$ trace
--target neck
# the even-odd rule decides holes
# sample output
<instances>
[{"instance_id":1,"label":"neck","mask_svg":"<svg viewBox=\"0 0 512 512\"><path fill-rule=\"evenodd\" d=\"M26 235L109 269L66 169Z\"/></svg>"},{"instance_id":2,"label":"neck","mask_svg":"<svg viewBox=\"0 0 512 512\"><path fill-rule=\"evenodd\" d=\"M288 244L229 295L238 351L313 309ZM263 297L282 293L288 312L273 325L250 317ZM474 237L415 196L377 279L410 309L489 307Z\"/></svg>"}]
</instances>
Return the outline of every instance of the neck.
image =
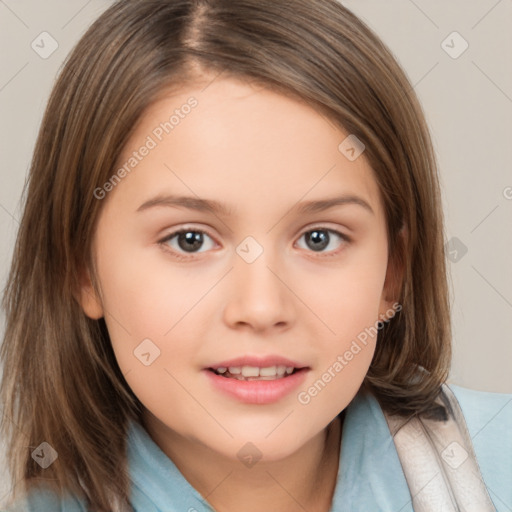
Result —
<instances>
[{"instance_id":1,"label":"neck","mask_svg":"<svg viewBox=\"0 0 512 512\"><path fill-rule=\"evenodd\" d=\"M164 425L147 411L143 418L143 424L152 438L173 462L185 478L205 499L218 512L277 510L281 512L295 512L302 509L312 512L329 512L337 480L341 438L342 423L343 419L335 418L325 429L294 453L284 459L276 461L258 461L253 467L246 467L238 461L224 458L211 449L188 438L181 436Z\"/></svg>"}]
</instances>

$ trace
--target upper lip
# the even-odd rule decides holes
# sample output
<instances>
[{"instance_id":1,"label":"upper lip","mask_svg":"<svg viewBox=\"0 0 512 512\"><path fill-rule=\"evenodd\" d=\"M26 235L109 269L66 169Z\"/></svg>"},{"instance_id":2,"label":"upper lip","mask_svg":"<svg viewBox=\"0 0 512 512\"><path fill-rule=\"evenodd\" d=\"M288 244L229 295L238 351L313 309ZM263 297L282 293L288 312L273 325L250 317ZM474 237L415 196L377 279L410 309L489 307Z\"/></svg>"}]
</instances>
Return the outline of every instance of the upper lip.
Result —
<instances>
[{"instance_id":1,"label":"upper lip","mask_svg":"<svg viewBox=\"0 0 512 512\"><path fill-rule=\"evenodd\" d=\"M205 369L213 369L215 370L222 367L226 368L247 366L263 368L275 366L283 366L296 368L298 369L307 367L308 366L281 356L276 355L258 356L245 355L210 365Z\"/></svg>"}]
</instances>

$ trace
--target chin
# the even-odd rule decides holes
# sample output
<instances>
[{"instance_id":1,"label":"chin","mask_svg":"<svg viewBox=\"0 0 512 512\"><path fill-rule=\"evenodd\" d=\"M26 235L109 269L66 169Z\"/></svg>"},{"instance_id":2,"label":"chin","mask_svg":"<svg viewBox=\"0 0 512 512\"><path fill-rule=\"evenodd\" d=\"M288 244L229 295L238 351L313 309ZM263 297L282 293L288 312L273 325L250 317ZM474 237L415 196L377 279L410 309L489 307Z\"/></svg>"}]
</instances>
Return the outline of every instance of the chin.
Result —
<instances>
[{"instance_id":1,"label":"chin","mask_svg":"<svg viewBox=\"0 0 512 512\"><path fill-rule=\"evenodd\" d=\"M217 442L209 445L216 451L222 451L226 457L233 458L233 452L238 460L245 455L257 457L262 462L272 462L282 460L292 455L307 443L310 439L309 435L298 426L295 429L290 427L278 426L280 422L274 422L271 428L259 428L247 429L243 428L237 429L232 428L228 430L234 437L221 443ZM299 436L298 429L301 429ZM310 437L314 437L313 433Z\"/></svg>"}]
</instances>

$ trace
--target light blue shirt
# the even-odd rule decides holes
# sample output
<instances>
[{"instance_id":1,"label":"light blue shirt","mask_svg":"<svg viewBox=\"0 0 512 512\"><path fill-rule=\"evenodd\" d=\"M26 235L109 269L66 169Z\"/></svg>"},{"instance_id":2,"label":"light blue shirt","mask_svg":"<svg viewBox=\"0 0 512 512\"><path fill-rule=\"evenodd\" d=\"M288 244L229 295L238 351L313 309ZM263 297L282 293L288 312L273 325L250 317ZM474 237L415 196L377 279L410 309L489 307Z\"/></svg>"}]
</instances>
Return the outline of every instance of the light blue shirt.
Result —
<instances>
[{"instance_id":1,"label":"light blue shirt","mask_svg":"<svg viewBox=\"0 0 512 512\"><path fill-rule=\"evenodd\" d=\"M412 500L389 429L382 411L374 396L358 393L347 408L343 428L338 476L330 512L413 512ZM512 512L512 394L492 393L471 390L454 385L450 385L463 411L482 475L497 512ZM128 449L129 469L132 481L131 502L136 512L212 512L213 510L196 489L191 486L174 464L153 441L143 427L137 423L132 423L129 428ZM53 512L86 512L85 505L72 497L61 501L50 492L43 493L39 491L29 496L29 507L25 504L9 508L8 511Z\"/></svg>"}]
</instances>

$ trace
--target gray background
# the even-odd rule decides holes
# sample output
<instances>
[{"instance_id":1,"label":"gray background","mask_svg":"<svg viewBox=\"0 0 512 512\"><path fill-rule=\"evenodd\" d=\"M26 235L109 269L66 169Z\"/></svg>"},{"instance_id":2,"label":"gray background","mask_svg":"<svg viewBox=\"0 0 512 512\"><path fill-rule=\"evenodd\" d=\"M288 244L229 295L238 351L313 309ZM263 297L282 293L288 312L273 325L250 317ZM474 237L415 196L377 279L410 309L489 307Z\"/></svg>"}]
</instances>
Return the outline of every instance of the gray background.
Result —
<instances>
[{"instance_id":1,"label":"gray background","mask_svg":"<svg viewBox=\"0 0 512 512\"><path fill-rule=\"evenodd\" d=\"M370 25L392 50L407 73L425 109L440 166L448 248L451 253L449 263L453 292L454 359L449 381L466 387L488 391L512 393L512 335L512 66L512 30L512 0L443 1L438 0L347 0L342 2ZM90 24L111 2L96 0L83 1L45 0L0 0L0 112L1 178L0 201L0 277L4 288L21 210L19 201L45 105L59 68L65 57ZM46 59L41 58L30 45L44 30L58 42L58 49ZM9 485L2 475L6 464L0 464L0 505ZM0 326L3 334L4 315L2 311ZM469 47L459 55L464 46L464 39ZM463 39L456 35L448 37L455 30Z\"/></svg>"}]
</instances>

